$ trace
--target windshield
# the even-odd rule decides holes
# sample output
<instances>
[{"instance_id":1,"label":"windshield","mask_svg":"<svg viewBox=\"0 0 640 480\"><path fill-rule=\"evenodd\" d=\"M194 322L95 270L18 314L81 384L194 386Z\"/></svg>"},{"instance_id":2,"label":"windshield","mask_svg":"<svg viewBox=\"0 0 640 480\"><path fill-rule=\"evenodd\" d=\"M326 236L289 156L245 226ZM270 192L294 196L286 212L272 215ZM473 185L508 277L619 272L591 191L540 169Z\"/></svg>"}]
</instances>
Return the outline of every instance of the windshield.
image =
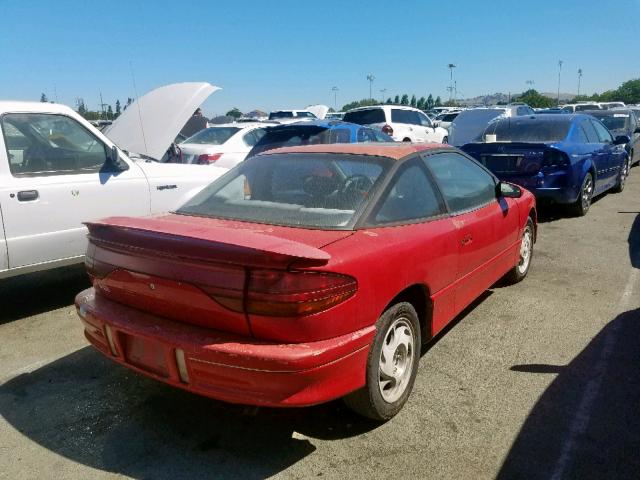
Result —
<instances>
[{"instance_id":1,"label":"windshield","mask_svg":"<svg viewBox=\"0 0 640 480\"><path fill-rule=\"evenodd\" d=\"M477 109L462 112L455 118L450 127L449 144L456 146L461 146L469 142L481 141L482 134L490 121L505 113L505 109Z\"/></svg>"},{"instance_id":2,"label":"windshield","mask_svg":"<svg viewBox=\"0 0 640 480\"><path fill-rule=\"evenodd\" d=\"M206 188L176 212L183 214L307 228L350 229L382 180L385 173L393 162L387 158L371 156L342 154L307 154L296 153L265 155L248 159Z\"/></svg>"},{"instance_id":3,"label":"windshield","mask_svg":"<svg viewBox=\"0 0 640 480\"><path fill-rule=\"evenodd\" d=\"M293 118L293 112L289 111L278 111L274 112L269 113L269 120L284 118Z\"/></svg>"},{"instance_id":4,"label":"windshield","mask_svg":"<svg viewBox=\"0 0 640 480\"><path fill-rule=\"evenodd\" d=\"M629 122L629 114L624 113L609 115L600 115L597 113L592 113L591 115L598 119L610 130L626 130L628 126Z\"/></svg>"},{"instance_id":5,"label":"windshield","mask_svg":"<svg viewBox=\"0 0 640 480\"><path fill-rule=\"evenodd\" d=\"M310 125L298 125L294 126L286 126L269 128L264 135L256 144L249 154L249 157L265 151L282 147L295 146L313 144L346 143L350 143L351 139L351 131L345 128L339 128L329 129L325 127Z\"/></svg>"},{"instance_id":6,"label":"windshield","mask_svg":"<svg viewBox=\"0 0 640 480\"><path fill-rule=\"evenodd\" d=\"M485 142L487 135L494 134L496 142L526 142L530 143L553 142L563 141L567 136L570 125L570 120L566 120L558 121L554 120L550 121L539 119L534 120L513 118L506 118L492 123L485 129L484 136Z\"/></svg>"},{"instance_id":7,"label":"windshield","mask_svg":"<svg viewBox=\"0 0 640 480\"><path fill-rule=\"evenodd\" d=\"M577 112L579 111L594 110L600 109L600 106L596 104L584 104L580 105L576 105L575 107L575 111Z\"/></svg>"},{"instance_id":8,"label":"windshield","mask_svg":"<svg viewBox=\"0 0 640 480\"><path fill-rule=\"evenodd\" d=\"M183 141L184 144L203 144L220 145L224 143L236 133L241 130L240 128L234 127L210 127L199 132Z\"/></svg>"}]
</instances>

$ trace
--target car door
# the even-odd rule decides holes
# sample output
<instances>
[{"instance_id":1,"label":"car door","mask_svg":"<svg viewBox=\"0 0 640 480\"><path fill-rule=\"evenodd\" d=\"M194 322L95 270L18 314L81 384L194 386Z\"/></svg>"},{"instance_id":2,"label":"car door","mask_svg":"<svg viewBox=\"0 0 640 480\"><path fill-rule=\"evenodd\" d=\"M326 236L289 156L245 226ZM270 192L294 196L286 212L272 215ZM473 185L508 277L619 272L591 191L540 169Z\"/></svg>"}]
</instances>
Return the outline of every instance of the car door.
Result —
<instances>
[{"instance_id":1,"label":"car door","mask_svg":"<svg viewBox=\"0 0 640 480\"><path fill-rule=\"evenodd\" d=\"M599 152L599 156L602 156L602 162L605 167L601 191L614 185L619 171L622 165L624 149L618 145L614 145L614 140L609 130L597 119L589 119L595 129L599 139L600 145Z\"/></svg>"},{"instance_id":2,"label":"car door","mask_svg":"<svg viewBox=\"0 0 640 480\"><path fill-rule=\"evenodd\" d=\"M441 141L441 140L436 133L436 128L428 117L424 114L420 112L415 112L417 116L420 123L421 129L420 131L423 136L424 142L436 143Z\"/></svg>"},{"instance_id":3,"label":"car door","mask_svg":"<svg viewBox=\"0 0 640 480\"><path fill-rule=\"evenodd\" d=\"M87 127L72 117L62 114L28 113L5 113L0 121L4 139L0 139L0 160L6 168L4 174L5 181L0 186L0 207L2 211L9 269L51 262L73 263L80 260L86 249L86 230L81 222L113 215L144 215L150 213L148 182L141 169L132 162L122 160L123 169L107 169L105 163L111 146L106 144Z\"/></svg>"},{"instance_id":4,"label":"car door","mask_svg":"<svg viewBox=\"0 0 640 480\"><path fill-rule=\"evenodd\" d=\"M457 152L442 152L424 155L425 162L435 178L454 222L459 251L456 296L456 309L458 313L509 270L516 263L519 234L519 215L517 207L513 199L499 198L496 193L497 180L490 172L473 160Z\"/></svg>"},{"instance_id":5,"label":"car door","mask_svg":"<svg viewBox=\"0 0 640 480\"><path fill-rule=\"evenodd\" d=\"M607 158L594 125L589 119L585 119L580 122L580 125L587 139L585 155L585 159L590 158L596 169L595 191L601 191L608 179L607 170L608 169ZM583 179L578 179L580 185Z\"/></svg>"},{"instance_id":6,"label":"car door","mask_svg":"<svg viewBox=\"0 0 640 480\"><path fill-rule=\"evenodd\" d=\"M393 131L393 137L399 141L424 142L424 135L421 135L418 129L419 121L414 111L397 108L391 108L391 119Z\"/></svg>"},{"instance_id":7,"label":"car door","mask_svg":"<svg viewBox=\"0 0 640 480\"><path fill-rule=\"evenodd\" d=\"M435 184L422 160L417 156L405 161L394 175L367 220L367 227L373 228L379 241L385 245L393 245L394 256L393 263L397 269L396 276L403 276L403 285L423 284L428 286L433 300L432 335L436 333L442 328L455 316L455 281L457 277L458 247L455 227L452 220L447 214L444 202Z\"/></svg>"}]
</instances>

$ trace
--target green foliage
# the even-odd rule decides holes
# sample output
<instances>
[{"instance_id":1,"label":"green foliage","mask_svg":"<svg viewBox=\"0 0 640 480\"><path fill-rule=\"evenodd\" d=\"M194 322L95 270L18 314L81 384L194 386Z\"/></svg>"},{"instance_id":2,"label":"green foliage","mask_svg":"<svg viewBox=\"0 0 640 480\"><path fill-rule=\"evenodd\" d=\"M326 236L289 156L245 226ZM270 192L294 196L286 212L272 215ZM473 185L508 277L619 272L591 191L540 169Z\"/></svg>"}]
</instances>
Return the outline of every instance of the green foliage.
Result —
<instances>
[{"instance_id":1,"label":"green foliage","mask_svg":"<svg viewBox=\"0 0 640 480\"><path fill-rule=\"evenodd\" d=\"M429 94L425 102L425 108L426 110L430 110L435 106L434 101L432 94Z\"/></svg>"},{"instance_id":2,"label":"green foliage","mask_svg":"<svg viewBox=\"0 0 640 480\"><path fill-rule=\"evenodd\" d=\"M416 105L417 108L423 110L425 109L425 103L426 101L424 97L420 97L417 102Z\"/></svg>"},{"instance_id":3,"label":"green foliage","mask_svg":"<svg viewBox=\"0 0 640 480\"><path fill-rule=\"evenodd\" d=\"M437 107L442 106L442 102L440 96L437 96L434 103L434 107Z\"/></svg>"},{"instance_id":4,"label":"green foliage","mask_svg":"<svg viewBox=\"0 0 640 480\"><path fill-rule=\"evenodd\" d=\"M370 99L366 98L368 99L363 99L359 101L354 101L346 104L342 107L341 111L346 112L346 111L351 109L366 106L377 105L380 103L374 99Z\"/></svg>"},{"instance_id":5,"label":"green foliage","mask_svg":"<svg viewBox=\"0 0 640 480\"><path fill-rule=\"evenodd\" d=\"M409 105L409 98L407 94L403 94L401 98L400 103L402 105Z\"/></svg>"},{"instance_id":6,"label":"green foliage","mask_svg":"<svg viewBox=\"0 0 640 480\"><path fill-rule=\"evenodd\" d=\"M631 104L640 103L640 79L633 79L623 83L621 86L614 90L606 91L600 94L596 93L590 96L581 95L572 99L571 104L579 101L600 101L604 102L613 101L620 101L626 104Z\"/></svg>"},{"instance_id":7,"label":"green foliage","mask_svg":"<svg viewBox=\"0 0 640 480\"><path fill-rule=\"evenodd\" d=\"M412 95L410 102L410 106L415 107L416 107L417 103L416 96L414 95Z\"/></svg>"},{"instance_id":8,"label":"green foliage","mask_svg":"<svg viewBox=\"0 0 640 480\"><path fill-rule=\"evenodd\" d=\"M119 100L116 100L115 105L115 118L119 117L121 113L121 105Z\"/></svg>"},{"instance_id":9,"label":"green foliage","mask_svg":"<svg viewBox=\"0 0 640 480\"><path fill-rule=\"evenodd\" d=\"M114 117L113 110L111 105L108 105L107 112L107 119L108 119L112 120Z\"/></svg>"},{"instance_id":10,"label":"green foliage","mask_svg":"<svg viewBox=\"0 0 640 480\"><path fill-rule=\"evenodd\" d=\"M457 107L460 105L454 100L449 100L444 103L444 106L451 107Z\"/></svg>"},{"instance_id":11,"label":"green foliage","mask_svg":"<svg viewBox=\"0 0 640 480\"><path fill-rule=\"evenodd\" d=\"M385 103L388 104L392 104L393 102L390 96Z\"/></svg>"},{"instance_id":12,"label":"green foliage","mask_svg":"<svg viewBox=\"0 0 640 480\"><path fill-rule=\"evenodd\" d=\"M398 95L396 95L393 103L396 104L400 104L400 96Z\"/></svg>"},{"instance_id":13,"label":"green foliage","mask_svg":"<svg viewBox=\"0 0 640 480\"><path fill-rule=\"evenodd\" d=\"M542 95L534 89L531 89L526 91L519 96L513 98L512 101L523 102L533 108L548 108L552 107L556 105L556 99L555 99Z\"/></svg>"},{"instance_id":14,"label":"green foliage","mask_svg":"<svg viewBox=\"0 0 640 480\"><path fill-rule=\"evenodd\" d=\"M241 111L236 107L235 107L226 113L227 116L230 116L236 119L240 118L243 115Z\"/></svg>"},{"instance_id":15,"label":"green foliage","mask_svg":"<svg viewBox=\"0 0 640 480\"><path fill-rule=\"evenodd\" d=\"M40 98L40 102L45 103L49 102L48 101L47 96L46 97L45 93L42 93Z\"/></svg>"}]
</instances>

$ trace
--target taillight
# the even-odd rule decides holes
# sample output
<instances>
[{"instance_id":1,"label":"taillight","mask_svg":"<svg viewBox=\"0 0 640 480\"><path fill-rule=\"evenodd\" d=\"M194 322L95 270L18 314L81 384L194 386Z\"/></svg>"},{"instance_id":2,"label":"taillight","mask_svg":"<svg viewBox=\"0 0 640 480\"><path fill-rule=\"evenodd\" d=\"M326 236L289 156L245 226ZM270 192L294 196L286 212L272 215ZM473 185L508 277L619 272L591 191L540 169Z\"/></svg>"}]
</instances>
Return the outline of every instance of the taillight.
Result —
<instances>
[{"instance_id":1,"label":"taillight","mask_svg":"<svg viewBox=\"0 0 640 480\"><path fill-rule=\"evenodd\" d=\"M197 163L200 164L209 164L214 163L218 160L219 160L222 154L218 153L219 154L207 154L199 155L198 158Z\"/></svg>"},{"instance_id":2,"label":"taillight","mask_svg":"<svg viewBox=\"0 0 640 480\"><path fill-rule=\"evenodd\" d=\"M211 295L215 300L228 309L240 312L244 311L248 314L258 315L287 317L309 315L326 310L346 300L355 294L357 287L357 283L355 279L349 276L323 272L294 272L275 270L248 270L249 277L246 298L215 295Z\"/></svg>"},{"instance_id":3,"label":"taillight","mask_svg":"<svg viewBox=\"0 0 640 480\"><path fill-rule=\"evenodd\" d=\"M569 161L566 155L562 152L555 150L546 150L543 155L543 159L542 164L543 167L565 167L569 165Z\"/></svg>"},{"instance_id":4,"label":"taillight","mask_svg":"<svg viewBox=\"0 0 640 480\"><path fill-rule=\"evenodd\" d=\"M387 124L386 124L381 128L382 132L388 135L392 136L393 134L393 130L391 126Z\"/></svg>"}]
</instances>

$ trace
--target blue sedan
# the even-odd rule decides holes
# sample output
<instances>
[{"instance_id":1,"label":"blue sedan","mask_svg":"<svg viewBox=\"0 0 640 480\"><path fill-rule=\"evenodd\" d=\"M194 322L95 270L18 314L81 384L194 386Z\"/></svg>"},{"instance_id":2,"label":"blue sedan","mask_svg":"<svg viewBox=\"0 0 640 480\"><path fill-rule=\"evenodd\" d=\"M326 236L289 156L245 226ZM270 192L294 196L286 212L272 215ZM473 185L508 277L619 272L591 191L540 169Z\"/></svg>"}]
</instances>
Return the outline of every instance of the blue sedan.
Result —
<instances>
[{"instance_id":1,"label":"blue sedan","mask_svg":"<svg viewBox=\"0 0 640 480\"><path fill-rule=\"evenodd\" d=\"M629 171L630 163L624 145L629 142L629 137L624 135L614 138L608 129L598 120L588 115L578 114L545 114L522 117L500 118L488 125L482 136L483 142L465 144L462 149L488 168L500 179L520 185L531 191L539 200L570 205L577 215L586 215L593 197L611 189L622 191Z\"/></svg>"},{"instance_id":2,"label":"blue sedan","mask_svg":"<svg viewBox=\"0 0 640 480\"><path fill-rule=\"evenodd\" d=\"M316 120L312 121L304 121L288 124L279 125L266 128L266 132L249 153L247 158L268 150L283 147L313 144L354 143L383 142L394 142L393 138L379 131L366 126L337 120Z\"/></svg>"}]
</instances>

